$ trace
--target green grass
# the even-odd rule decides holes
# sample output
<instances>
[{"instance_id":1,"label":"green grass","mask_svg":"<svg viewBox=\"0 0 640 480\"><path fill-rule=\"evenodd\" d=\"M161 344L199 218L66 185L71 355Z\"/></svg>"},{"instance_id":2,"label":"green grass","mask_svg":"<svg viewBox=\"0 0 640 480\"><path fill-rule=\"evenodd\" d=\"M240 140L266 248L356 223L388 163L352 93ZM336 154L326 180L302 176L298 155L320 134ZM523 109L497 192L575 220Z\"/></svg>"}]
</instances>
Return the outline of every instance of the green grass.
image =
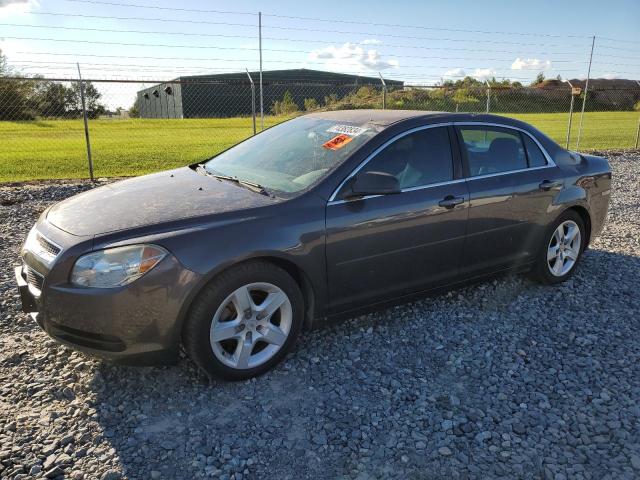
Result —
<instances>
[{"instance_id":1,"label":"green grass","mask_svg":"<svg viewBox=\"0 0 640 480\"><path fill-rule=\"evenodd\" d=\"M137 175L184 165L205 159L249 136L252 132L251 118L234 118L230 119L195 119L175 120L171 119L89 120L95 173L96 177L126 176ZM83 124L81 119L73 120L49 120L29 122L0 122L0 182L7 182L40 179L83 178L88 176ZM612 149L633 147L639 114L635 112L587 112L585 116L580 149ZM568 114L516 114L512 116L535 125L564 146ZM571 148L575 145L580 114L575 114ZM283 117L265 117L265 127L283 121Z\"/></svg>"}]
</instances>

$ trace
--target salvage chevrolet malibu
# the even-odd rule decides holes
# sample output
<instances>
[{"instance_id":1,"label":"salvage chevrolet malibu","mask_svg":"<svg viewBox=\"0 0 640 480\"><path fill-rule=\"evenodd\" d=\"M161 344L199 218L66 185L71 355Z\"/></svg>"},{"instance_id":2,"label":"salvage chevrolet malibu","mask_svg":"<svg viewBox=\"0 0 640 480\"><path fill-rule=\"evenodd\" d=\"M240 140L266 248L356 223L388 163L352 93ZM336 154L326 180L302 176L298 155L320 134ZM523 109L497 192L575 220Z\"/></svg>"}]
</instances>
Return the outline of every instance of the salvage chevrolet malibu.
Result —
<instances>
[{"instance_id":1,"label":"salvage chevrolet malibu","mask_svg":"<svg viewBox=\"0 0 640 480\"><path fill-rule=\"evenodd\" d=\"M504 272L528 271L543 284L553 285L572 276L585 248L601 230L609 207L611 169L604 158L567 151L527 123L497 116L413 111L357 111L314 113L279 124L199 164L117 182L74 196L47 209L32 229L21 252L22 265L15 269L23 307L52 338L76 349L114 361L144 364L175 360L181 347L206 373L234 380L251 377L269 370L287 354L302 328L317 319L397 302L430 291Z\"/></svg>"}]
</instances>

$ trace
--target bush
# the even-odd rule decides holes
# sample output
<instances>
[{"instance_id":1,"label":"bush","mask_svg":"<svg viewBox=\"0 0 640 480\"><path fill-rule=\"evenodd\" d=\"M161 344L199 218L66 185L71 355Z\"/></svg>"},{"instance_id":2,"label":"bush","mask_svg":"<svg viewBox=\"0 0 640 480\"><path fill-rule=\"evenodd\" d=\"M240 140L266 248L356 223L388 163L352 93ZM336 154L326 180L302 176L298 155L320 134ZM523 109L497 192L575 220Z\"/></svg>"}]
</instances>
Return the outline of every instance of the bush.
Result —
<instances>
[{"instance_id":1,"label":"bush","mask_svg":"<svg viewBox=\"0 0 640 480\"><path fill-rule=\"evenodd\" d=\"M299 109L293 98L291 92L287 90L284 94L283 99L279 101L275 101L271 109L271 112L276 115L286 115L294 113L298 111Z\"/></svg>"},{"instance_id":2,"label":"bush","mask_svg":"<svg viewBox=\"0 0 640 480\"><path fill-rule=\"evenodd\" d=\"M304 100L304 107L305 111L311 111L315 110L319 108L319 104L315 98L307 98L305 99Z\"/></svg>"}]
</instances>

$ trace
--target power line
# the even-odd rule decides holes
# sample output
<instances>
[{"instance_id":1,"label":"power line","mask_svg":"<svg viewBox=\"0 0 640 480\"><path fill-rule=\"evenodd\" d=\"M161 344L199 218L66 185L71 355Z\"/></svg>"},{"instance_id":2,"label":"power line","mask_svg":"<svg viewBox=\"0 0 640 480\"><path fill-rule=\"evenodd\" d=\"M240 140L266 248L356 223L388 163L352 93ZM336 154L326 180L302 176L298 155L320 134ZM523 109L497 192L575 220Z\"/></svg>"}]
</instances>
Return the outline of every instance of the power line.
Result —
<instances>
[{"instance_id":1,"label":"power line","mask_svg":"<svg viewBox=\"0 0 640 480\"><path fill-rule=\"evenodd\" d=\"M235 50L257 51L257 48L245 47L227 47L204 45L182 45L160 44L152 44L125 42L109 42L92 40L43 38L37 37L26 37L4 36L4 38L23 40L45 41L77 43L128 46L149 47L206 49ZM478 52L501 53L509 53L513 54L526 55L526 53L516 51L504 50L471 49L467 48L435 47L423 47L424 50L438 50L457 51ZM284 53L303 53L308 54L308 50L278 49L261 49L265 51ZM575 55L575 52L537 52L538 55ZM414 55L393 55L393 57L404 58L422 58Z\"/></svg>"},{"instance_id":2,"label":"power line","mask_svg":"<svg viewBox=\"0 0 640 480\"><path fill-rule=\"evenodd\" d=\"M335 18L324 18L296 16L266 13L262 15L277 18L323 22L361 25L380 26L396 28L409 28L425 30L488 34L500 34L524 36L531 36L561 38L592 38L588 35L565 35L522 32L494 31L474 30L451 28L437 27L431 27L416 25L370 22L358 20L347 20ZM210 10L163 7L130 3L113 2L98 0L67 0L67 1L79 3L98 4L126 7L160 10L180 11L198 13L216 13L246 15L256 15L255 13L249 12Z\"/></svg>"},{"instance_id":3,"label":"power line","mask_svg":"<svg viewBox=\"0 0 640 480\"><path fill-rule=\"evenodd\" d=\"M123 3L91 0L66 0L70 2L94 4L98 4L116 6L120 6L136 8L145 8L157 10L179 11L197 13L211 13L224 14L257 16L257 13L251 12L230 11L220 10L190 9L174 7L151 6L127 3Z\"/></svg>"},{"instance_id":4,"label":"power line","mask_svg":"<svg viewBox=\"0 0 640 480\"><path fill-rule=\"evenodd\" d=\"M3 26L49 29L55 29L73 31L93 31L115 33L158 34L167 35L190 36L255 39L255 35L233 35L208 33L178 32L139 30L109 29L81 27L37 25L6 23L0 23ZM577 45L538 43L529 43L475 39L461 39L434 37L412 36L396 35L366 32L353 32L329 30L320 30L321 32L330 33L338 33L364 35L372 35L419 40L449 42L480 43L513 45L528 46L563 47L572 47L581 48L585 45ZM340 42L320 40L310 40L280 37L262 37L266 40L295 42L298 43L314 43L335 44ZM387 47L421 49L421 46L388 44L380 41L379 45L383 45ZM369 44L364 43L348 42L360 46L365 46ZM603 46L602 48L609 48L620 49L616 47L607 47ZM299 29L301 30L310 31L307 29ZM246 24L241 25L252 26ZM632 51L636 50L626 49Z\"/></svg>"},{"instance_id":5,"label":"power line","mask_svg":"<svg viewBox=\"0 0 640 480\"><path fill-rule=\"evenodd\" d=\"M194 24L213 25L240 26L255 28L255 25L243 23L217 22L208 21L188 20L171 19L161 18L137 17L124 17L112 16L92 15L54 12L38 12L34 11L29 13L33 15L58 16L63 17L90 18L114 20L130 20L153 21L165 22L182 23Z\"/></svg>"},{"instance_id":6,"label":"power line","mask_svg":"<svg viewBox=\"0 0 640 480\"><path fill-rule=\"evenodd\" d=\"M181 70L197 68L203 70L229 70L229 68L223 68L209 67L204 69L200 66L176 65L145 65L126 63L102 63L82 62L83 69L86 66L90 67L95 66L128 67L165 69L177 69ZM63 62L47 60L40 61L34 60L13 61L12 65L35 65L29 68L37 68L38 65L68 65L75 69L76 62ZM469 71L479 70L485 67L475 66L463 66L459 65L432 65L428 67L447 69L461 69ZM578 69L563 69L564 72L571 71L583 71ZM504 71L513 69L500 68L496 71ZM427 68L427 66L415 66L419 68ZM227 60L235 63L235 60ZM398 75L402 76L404 75L398 72Z\"/></svg>"},{"instance_id":7,"label":"power line","mask_svg":"<svg viewBox=\"0 0 640 480\"><path fill-rule=\"evenodd\" d=\"M526 43L509 41L474 39L460 39L401 35L378 32L359 32L339 30L315 29L316 28L270 25L265 25L265 28L311 32L346 34L351 35L374 36L420 40L435 41L470 42L479 43L502 44L529 46L566 47L581 48L585 45L566 44ZM134 20L215 25L237 26L255 28L254 24L227 22L201 21L193 20L141 17L126 17L76 14L53 12L31 12L31 14L69 17L90 18L117 20ZM581 36L542 34L533 34L518 32L485 31L411 26L411 28L466 33L505 34L514 35L531 35L556 38L592 38L589 36ZM233 13L255 15L247 12L234 12L214 10L184 9L176 9L165 7L137 6L141 8L146 8L170 10L219 13ZM131 33L159 33L176 35L226 36L221 34L193 34L177 32L159 32L127 31ZM122 6L134 6L112 2L97 2L86 0L66 0L87 3L101 3ZM337 22L341 23L352 23L362 25L400 26L392 24L378 24L367 22ZM599 44L599 48L629 51L636 50ZM618 40L607 37L598 37L606 40L636 43L640 43L627 40ZM266 38L268 39L284 41L305 41L285 38ZM287 18L306 19L306 17L292 17L277 15L269 15L278 18ZM74 27L50 27L70 30ZM319 43L334 43L334 42L315 40ZM402 47L413 48L420 48L402 45ZM397 47L401 45L387 45ZM50 28L43 25L41 28ZM115 32L123 32L122 29Z\"/></svg>"},{"instance_id":8,"label":"power line","mask_svg":"<svg viewBox=\"0 0 640 480\"><path fill-rule=\"evenodd\" d=\"M609 37L607 37L597 36L597 40L613 41L616 42L627 43L640 44L640 41L635 40L621 39L617 39Z\"/></svg>"},{"instance_id":9,"label":"power line","mask_svg":"<svg viewBox=\"0 0 640 480\"><path fill-rule=\"evenodd\" d=\"M243 59L235 58L231 59L225 58L185 57L169 57L165 56L161 57L147 56L115 55L91 54L66 53L54 52L43 52L21 51L15 53L25 55L49 55L79 57L112 58L143 59L160 60L218 61L237 61L252 62L256 59ZM478 61L483 62L512 62L514 58L485 58L467 57L437 56L424 56L418 57L423 59L444 60ZM589 61L583 60L562 60L554 59L552 63L564 63L585 64ZM288 63L299 64L305 62L295 61L290 61L278 60L278 63ZM415 55L410 58L418 58ZM311 60L304 60L307 62Z\"/></svg>"}]
</instances>

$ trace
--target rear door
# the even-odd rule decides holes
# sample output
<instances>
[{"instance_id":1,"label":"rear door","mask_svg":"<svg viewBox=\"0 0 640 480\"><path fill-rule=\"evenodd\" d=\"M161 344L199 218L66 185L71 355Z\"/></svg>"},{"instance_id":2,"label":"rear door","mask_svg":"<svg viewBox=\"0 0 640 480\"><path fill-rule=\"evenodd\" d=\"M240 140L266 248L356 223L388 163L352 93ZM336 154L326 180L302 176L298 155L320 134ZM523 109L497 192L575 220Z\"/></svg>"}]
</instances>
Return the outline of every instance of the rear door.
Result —
<instances>
[{"instance_id":1,"label":"rear door","mask_svg":"<svg viewBox=\"0 0 640 480\"><path fill-rule=\"evenodd\" d=\"M456 124L456 130L463 154L463 163L470 196L468 231L461 274L465 276L479 275L512 267L530 260L539 244L541 232L548 223L553 197L562 184L560 171L534 138L526 132L512 127L470 122Z\"/></svg>"},{"instance_id":2,"label":"rear door","mask_svg":"<svg viewBox=\"0 0 640 480\"><path fill-rule=\"evenodd\" d=\"M434 285L457 279L466 228L468 199L466 183L461 177L461 160L452 153L450 138L454 133L448 126L415 128L388 142L372 155L358 171L381 171L395 175L399 181L402 193L342 200L336 199L328 203L326 213L327 243L327 271L331 306L338 310L366 302L373 302L424 289Z\"/></svg>"}]
</instances>

